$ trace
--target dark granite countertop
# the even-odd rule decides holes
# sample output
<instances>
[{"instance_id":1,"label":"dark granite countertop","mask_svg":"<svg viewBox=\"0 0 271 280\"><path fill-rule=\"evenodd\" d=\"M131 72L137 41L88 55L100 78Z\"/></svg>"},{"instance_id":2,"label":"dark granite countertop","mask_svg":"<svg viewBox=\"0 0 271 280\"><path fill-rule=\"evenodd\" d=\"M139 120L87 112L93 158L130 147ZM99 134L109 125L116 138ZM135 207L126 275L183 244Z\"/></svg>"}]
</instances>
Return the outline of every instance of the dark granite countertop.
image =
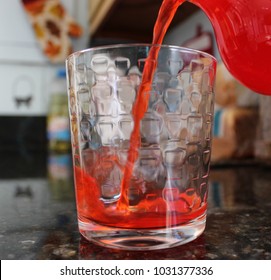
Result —
<instances>
[{"instance_id":1,"label":"dark granite countertop","mask_svg":"<svg viewBox=\"0 0 271 280\"><path fill-rule=\"evenodd\" d=\"M172 249L144 252L121 251L103 248L88 242L81 237L77 229L77 225L70 157L69 155L46 155L42 153L16 155L8 154L1 154L0 173L0 259L95 259L101 260L112 259L177 259L232 259L255 259L259 260L271 258L271 169L270 165L253 161L244 161L225 163L212 166L209 191L209 204L206 230L199 238L192 242Z\"/></svg>"}]
</instances>

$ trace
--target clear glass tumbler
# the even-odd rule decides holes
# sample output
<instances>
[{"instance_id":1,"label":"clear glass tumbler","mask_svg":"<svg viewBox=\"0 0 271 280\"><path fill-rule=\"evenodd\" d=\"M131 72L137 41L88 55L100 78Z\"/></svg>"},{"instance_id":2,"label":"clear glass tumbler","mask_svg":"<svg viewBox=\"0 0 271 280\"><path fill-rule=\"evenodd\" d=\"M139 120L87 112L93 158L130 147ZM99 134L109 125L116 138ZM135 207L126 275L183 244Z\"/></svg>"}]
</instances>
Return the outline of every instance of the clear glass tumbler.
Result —
<instances>
[{"instance_id":1,"label":"clear glass tumbler","mask_svg":"<svg viewBox=\"0 0 271 280\"><path fill-rule=\"evenodd\" d=\"M66 61L73 160L79 231L87 239L107 247L131 250L147 250L167 248L183 244L195 239L204 231L206 219L208 186L208 180L211 152L214 94L213 86L215 78L216 60L206 53L174 46L155 46L142 44L117 45L98 47L77 52L69 56ZM148 54L157 50L158 57Z\"/></svg>"}]
</instances>

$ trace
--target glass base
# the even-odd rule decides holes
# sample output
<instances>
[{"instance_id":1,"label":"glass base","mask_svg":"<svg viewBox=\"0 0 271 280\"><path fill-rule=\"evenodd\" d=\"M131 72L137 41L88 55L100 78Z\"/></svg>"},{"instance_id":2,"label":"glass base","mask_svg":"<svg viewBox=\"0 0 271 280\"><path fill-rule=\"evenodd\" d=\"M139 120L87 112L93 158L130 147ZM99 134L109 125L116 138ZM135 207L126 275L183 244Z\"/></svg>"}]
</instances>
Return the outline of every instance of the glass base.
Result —
<instances>
[{"instance_id":1,"label":"glass base","mask_svg":"<svg viewBox=\"0 0 271 280\"><path fill-rule=\"evenodd\" d=\"M86 239L104 247L126 250L134 250L141 251L163 249L175 247L189 242L195 239L202 234L205 228L206 220L206 212L205 214L192 221L187 224L182 224L182 225L169 228L157 229L127 229L104 226L91 221L88 223L79 221L79 231Z\"/></svg>"}]
</instances>

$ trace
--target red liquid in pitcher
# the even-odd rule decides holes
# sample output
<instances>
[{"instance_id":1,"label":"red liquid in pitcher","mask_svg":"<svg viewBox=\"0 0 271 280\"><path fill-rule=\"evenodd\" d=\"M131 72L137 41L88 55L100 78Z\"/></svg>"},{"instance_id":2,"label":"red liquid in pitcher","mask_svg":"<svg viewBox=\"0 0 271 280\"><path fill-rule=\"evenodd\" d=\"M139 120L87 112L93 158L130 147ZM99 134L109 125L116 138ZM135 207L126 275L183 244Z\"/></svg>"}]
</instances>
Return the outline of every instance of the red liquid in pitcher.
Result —
<instances>
[{"instance_id":1,"label":"red liquid in pitcher","mask_svg":"<svg viewBox=\"0 0 271 280\"><path fill-rule=\"evenodd\" d=\"M213 26L216 35L216 39L222 59L233 76L246 86L257 93L271 95L271 85L270 81L271 65L270 61L271 53L271 1L266 0L191 0L189 2L193 3L202 9L209 18ZM177 0L179 4L183 4L184 0Z\"/></svg>"}]
</instances>

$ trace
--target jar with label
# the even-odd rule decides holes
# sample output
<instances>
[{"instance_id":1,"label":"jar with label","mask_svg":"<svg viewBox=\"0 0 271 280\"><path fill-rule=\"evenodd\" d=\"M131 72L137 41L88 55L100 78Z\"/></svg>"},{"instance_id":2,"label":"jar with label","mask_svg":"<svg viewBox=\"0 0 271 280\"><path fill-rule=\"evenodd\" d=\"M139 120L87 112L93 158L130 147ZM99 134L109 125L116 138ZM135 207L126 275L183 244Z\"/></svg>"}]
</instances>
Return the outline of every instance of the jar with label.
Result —
<instances>
[{"instance_id":1,"label":"jar with label","mask_svg":"<svg viewBox=\"0 0 271 280\"><path fill-rule=\"evenodd\" d=\"M56 77L52 84L49 105L47 123L47 131L48 147L50 151L57 152L65 152L70 150L70 130L69 123L68 106L68 102L66 86L66 73L64 69L61 69L57 71Z\"/></svg>"}]
</instances>

